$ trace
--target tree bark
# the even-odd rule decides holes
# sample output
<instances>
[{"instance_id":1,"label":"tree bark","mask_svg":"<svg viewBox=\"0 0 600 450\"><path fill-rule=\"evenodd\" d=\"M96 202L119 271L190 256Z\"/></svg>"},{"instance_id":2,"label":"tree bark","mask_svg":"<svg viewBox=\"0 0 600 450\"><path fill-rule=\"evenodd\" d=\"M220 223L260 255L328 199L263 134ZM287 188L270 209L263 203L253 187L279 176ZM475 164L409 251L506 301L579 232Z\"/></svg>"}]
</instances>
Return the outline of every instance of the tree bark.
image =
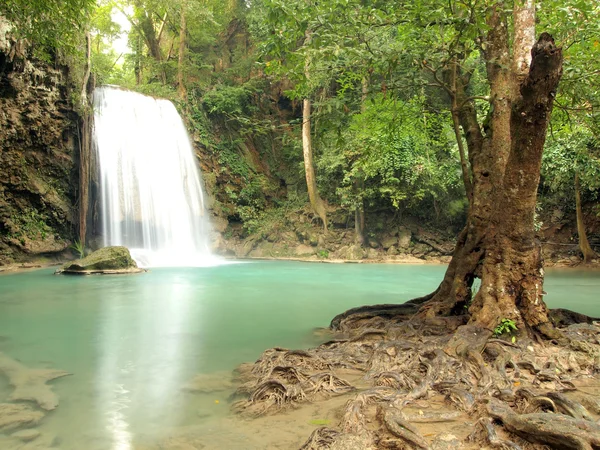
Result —
<instances>
[{"instance_id":1,"label":"tree bark","mask_svg":"<svg viewBox=\"0 0 600 450\"><path fill-rule=\"evenodd\" d=\"M460 108L459 101L463 103L467 102L464 86L458 82L459 72L456 56L451 63L450 74L450 79L451 113L454 131L459 151L463 181L467 198L472 204L473 191L470 171L469 170L469 163L463 143L462 135L460 131Z\"/></svg>"},{"instance_id":2,"label":"tree bark","mask_svg":"<svg viewBox=\"0 0 600 450\"><path fill-rule=\"evenodd\" d=\"M365 226L365 219L364 200L362 197L362 192L364 189L364 182L362 170L359 170L358 179L354 182L353 187L356 194L360 194L361 199L355 209L355 242L361 245L365 245L366 241ZM363 77L361 84L362 91L361 94L361 112L365 113L368 93L368 85L369 81L367 77Z\"/></svg>"},{"instance_id":3,"label":"tree bark","mask_svg":"<svg viewBox=\"0 0 600 450\"><path fill-rule=\"evenodd\" d=\"M157 36L154 23L139 0L136 5L143 11L138 24L148 48L150 55L154 58L158 65L159 75L163 84L166 84L166 73L163 66L163 59L160 44L160 40Z\"/></svg>"},{"instance_id":4,"label":"tree bark","mask_svg":"<svg viewBox=\"0 0 600 450\"><path fill-rule=\"evenodd\" d=\"M543 271L540 245L535 240L533 223L543 147L557 86L562 74L562 50L556 47L550 34L543 33L531 52L531 66L523 79L511 68L507 21L500 3L491 12L488 18L490 29L487 38L485 55L491 91L491 113L489 127L482 130L467 109L460 111L461 121L466 133L473 178L473 201L470 207L466 227L459 236L453 256L443 280L433 298L422 307L421 313L426 315L462 313L467 307L471 323L492 330L505 318L514 320L522 331L536 331L551 338L557 336L548 318L548 311L543 300ZM476 278L481 279L481 287L474 296L471 288ZM515 22L515 25L532 27L533 23ZM522 58L515 52L514 59Z\"/></svg>"},{"instance_id":5,"label":"tree bark","mask_svg":"<svg viewBox=\"0 0 600 450\"><path fill-rule=\"evenodd\" d=\"M327 233L328 225L325 204L318 191L314 166L311 133L311 101L306 97L303 101L302 143L304 164L306 180L310 203L314 211L322 220L324 229ZM304 67L306 81L310 79L310 58L308 55ZM305 42L309 43L311 39L311 35L309 29L305 33Z\"/></svg>"},{"instance_id":6,"label":"tree bark","mask_svg":"<svg viewBox=\"0 0 600 450\"><path fill-rule=\"evenodd\" d=\"M327 231L328 227L325 204L319 194L316 181L313 159L311 132L311 103L309 99L303 99L303 114L302 135L303 155L306 180L310 203L313 209L323 222L324 230Z\"/></svg>"},{"instance_id":7,"label":"tree bark","mask_svg":"<svg viewBox=\"0 0 600 450\"><path fill-rule=\"evenodd\" d=\"M82 246L85 246L87 230L87 220L89 201L89 172L90 166L89 157L91 149L90 140L91 129L90 124L90 118L91 114L89 109L88 94L88 83L90 78L91 68L91 52L92 44L89 30L86 34L86 60L85 71L82 83L80 100L82 108L82 117L81 136L79 160L79 241Z\"/></svg>"},{"instance_id":8,"label":"tree bark","mask_svg":"<svg viewBox=\"0 0 600 450\"><path fill-rule=\"evenodd\" d=\"M580 185L578 173L575 173L575 189L576 209L577 229L578 233L579 247L582 253L584 261L584 264L589 264L597 255L591 247L588 240L585 225L581 201L580 189Z\"/></svg>"},{"instance_id":9,"label":"tree bark","mask_svg":"<svg viewBox=\"0 0 600 450\"><path fill-rule=\"evenodd\" d=\"M184 74L184 60L186 45L186 35L187 31L186 22L186 18L187 0L183 0L181 5L180 22L179 47L178 64L178 93L181 100L185 100L187 94L185 85Z\"/></svg>"}]
</instances>

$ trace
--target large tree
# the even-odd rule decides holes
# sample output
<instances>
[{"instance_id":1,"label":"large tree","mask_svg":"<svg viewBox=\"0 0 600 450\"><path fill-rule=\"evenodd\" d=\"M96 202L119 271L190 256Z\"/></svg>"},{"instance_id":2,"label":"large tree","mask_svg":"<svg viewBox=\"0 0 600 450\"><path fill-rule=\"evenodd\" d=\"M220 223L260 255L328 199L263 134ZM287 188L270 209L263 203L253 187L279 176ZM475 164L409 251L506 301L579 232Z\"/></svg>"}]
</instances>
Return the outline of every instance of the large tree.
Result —
<instances>
[{"instance_id":1,"label":"large tree","mask_svg":"<svg viewBox=\"0 0 600 450\"><path fill-rule=\"evenodd\" d=\"M508 18L501 3L490 6L487 22L489 26L484 52L490 89L490 112L486 126L479 123L471 100L462 97L458 103L460 119L468 143L472 182L472 198L466 225L459 237L454 254L443 281L426 306L426 314L450 314L467 306L471 321L491 330L504 318L511 319L524 328L528 327L549 336L553 334L543 296L543 272L540 245L535 239L534 218L543 148L556 90L562 73L562 52L549 34L543 33L537 42L533 42L535 18L533 1L513 11L513 40L510 39ZM481 278L481 287L473 297L473 281Z\"/></svg>"},{"instance_id":2,"label":"large tree","mask_svg":"<svg viewBox=\"0 0 600 450\"><path fill-rule=\"evenodd\" d=\"M522 330L536 331L548 336L555 336L543 298L543 272L540 245L535 241L534 219L542 156L546 134L562 70L562 51L547 32L535 40L535 6L532 0L516 1L513 9L503 1L490 1L473 5L452 2L433 5L409 4L391 10L378 2L339 1L339 7L331 7L331 1L314 14L314 29L319 31L319 53L340 54L340 47L353 47L353 54L363 58L390 57L369 45L363 50L351 36L362 36L367 30L388 28L392 36L401 41L406 52L411 52L431 84L442 86L450 96L457 138L467 142L462 167L469 204L467 223L458 238L457 245L443 281L435 292L422 300L421 315L449 315L467 312L471 323L492 331L503 319L511 319ZM474 79L478 76L473 60L481 61L485 68L477 82L485 87L478 93ZM481 282L481 288L474 294L473 285L478 278ZM298 26L310 26L310 19L305 19ZM475 103L485 100L485 108Z\"/></svg>"}]
</instances>

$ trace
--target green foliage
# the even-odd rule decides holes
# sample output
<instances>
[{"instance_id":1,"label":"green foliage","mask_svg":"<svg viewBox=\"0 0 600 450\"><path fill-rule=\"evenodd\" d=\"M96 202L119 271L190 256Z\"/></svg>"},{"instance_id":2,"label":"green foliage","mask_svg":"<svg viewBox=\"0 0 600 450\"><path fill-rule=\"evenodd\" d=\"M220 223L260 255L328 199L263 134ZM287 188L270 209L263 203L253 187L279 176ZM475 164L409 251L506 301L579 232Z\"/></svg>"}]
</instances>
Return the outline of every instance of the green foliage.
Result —
<instances>
[{"instance_id":1,"label":"green foliage","mask_svg":"<svg viewBox=\"0 0 600 450\"><path fill-rule=\"evenodd\" d=\"M81 41L83 33L86 29L92 12L95 6L95 0L5 0L0 3L0 16L4 16L10 23L14 25L17 36L27 39L37 47L46 50L63 49L73 53Z\"/></svg>"},{"instance_id":2,"label":"green foliage","mask_svg":"<svg viewBox=\"0 0 600 450\"><path fill-rule=\"evenodd\" d=\"M317 257L321 259L328 259L329 255L329 251L325 249L322 249L317 252Z\"/></svg>"},{"instance_id":3,"label":"green foliage","mask_svg":"<svg viewBox=\"0 0 600 450\"><path fill-rule=\"evenodd\" d=\"M498 325L494 328L494 336L498 337L504 334L512 335L514 332L518 331L518 327L513 319L503 318ZM516 340L514 336L512 338L513 342Z\"/></svg>"},{"instance_id":4,"label":"green foliage","mask_svg":"<svg viewBox=\"0 0 600 450\"><path fill-rule=\"evenodd\" d=\"M203 98L203 104L209 114L231 116L250 114L249 91L243 87L229 86L218 86L215 90L206 93Z\"/></svg>"},{"instance_id":5,"label":"green foliage","mask_svg":"<svg viewBox=\"0 0 600 450\"><path fill-rule=\"evenodd\" d=\"M576 172L579 176L583 196L591 200L597 200L600 192L600 143L591 132L587 126L566 126L551 133L547 141L542 162L541 183L542 205L557 207L565 211L573 211L575 206L574 181Z\"/></svg>"},{"instance_id":6,"label":"green foliage","mask_svg":"<svg viewBox=\"0 0 600 450\"><path fill-rule=\"evenodd\" d=\"M7 237L11 237L21 239L22 244L24 244L23 237L26 237L33 240L41 239L45 239L52 231L51 227L46 224L47 217L34 208L27 208L11 216L11 221L13 224L13 232Z\"/></svg>"},{"instance_id":7,"label":"green foliage","mask_svg":"<svg viewBox=\"0 0 600 450\"><path fill-rule=\"evenodd\" d=\"M85 257L85 249L81 241L77 240L70 245L70 250L71 248L80 259L81 259Z\"/></svg>"},{"instance_id":8,"label":"green foliage","mask_svg":"<svg viewBox=\"0 0 600 450\"><path fill-rule=\"evenodd\" d=\"M452 134L441 118L429 112L422 98L414 97L408 101L383 97L380 93L364 104L363 111L352 116L347 127L339 133L330 132L321 139L326 149L317 167L327 176L343 179L336 189L342 205L352 209L361 202L376 205L385 205L389 208L418 211L423 205L439 204L446 217L462 216L465 208L465 200L460 191L462 183L458 166L457 154L452 145ZM357 189L357 183L364 188Z\"/></svg>"}]
</instances>

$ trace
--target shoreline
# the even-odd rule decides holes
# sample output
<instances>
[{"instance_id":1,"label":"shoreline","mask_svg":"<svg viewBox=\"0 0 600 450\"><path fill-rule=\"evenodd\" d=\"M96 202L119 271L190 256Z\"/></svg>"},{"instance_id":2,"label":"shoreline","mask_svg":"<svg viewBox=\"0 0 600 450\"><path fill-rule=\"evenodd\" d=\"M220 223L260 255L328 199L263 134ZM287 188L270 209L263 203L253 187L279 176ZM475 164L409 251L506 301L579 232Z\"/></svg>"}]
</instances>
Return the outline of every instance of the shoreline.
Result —
<instances>
[{"instance_id":1,"label":"shoreline","mask_svg":"<svg viewBox=\"0 0 600 450\"><path fill-rule=\"evenodd\" d=\"M254 261L286 261L331 264L373 264L406 265L446 265L450 262L450 257L432 257L428 259L417 258L410 255L403 257L396 256L394 259L369 259L367 258L358 260L344 259L331 259L319 258L314 255L310 257L249 257L241 258L222 256L225 261L239 261L243 262ZM67 259L49 262L45 259L19 263L14 263L4 266L0 266L0 276L8 274L13 274L62 266L67 262L75 260ZM556 261L550 261L543 265L544 269L559 270L573 270L600 271L600 262L596 262L589 265L585 265L581 262L577 262L565 259L561 259Z\"/></svg>"}]
</instances>

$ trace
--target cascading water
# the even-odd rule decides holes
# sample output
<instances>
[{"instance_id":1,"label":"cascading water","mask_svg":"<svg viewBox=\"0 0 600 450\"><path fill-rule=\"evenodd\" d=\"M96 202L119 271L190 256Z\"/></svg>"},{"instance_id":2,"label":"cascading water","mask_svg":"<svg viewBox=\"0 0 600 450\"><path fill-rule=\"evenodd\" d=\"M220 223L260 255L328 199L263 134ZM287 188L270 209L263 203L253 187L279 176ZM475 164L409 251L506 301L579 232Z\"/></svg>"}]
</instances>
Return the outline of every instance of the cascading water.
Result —
<instances>
[{"instance_id":1,"label":"cascading water","mask_svg":"<svg viewBox=\"0 0 600 450\"><path fill-rule=\"evenodd\" d=\"M105 86L96 89L94 93L94 141L98 157L100 177L102 224L105 245L124 245L130 249L133 257L141 267L213 265L217 260L209 250L210 225L206 215L201 181L194 154L184 125L173 104L167 100L157 99L115 87Z\"/></svg>"}]
</instances>

